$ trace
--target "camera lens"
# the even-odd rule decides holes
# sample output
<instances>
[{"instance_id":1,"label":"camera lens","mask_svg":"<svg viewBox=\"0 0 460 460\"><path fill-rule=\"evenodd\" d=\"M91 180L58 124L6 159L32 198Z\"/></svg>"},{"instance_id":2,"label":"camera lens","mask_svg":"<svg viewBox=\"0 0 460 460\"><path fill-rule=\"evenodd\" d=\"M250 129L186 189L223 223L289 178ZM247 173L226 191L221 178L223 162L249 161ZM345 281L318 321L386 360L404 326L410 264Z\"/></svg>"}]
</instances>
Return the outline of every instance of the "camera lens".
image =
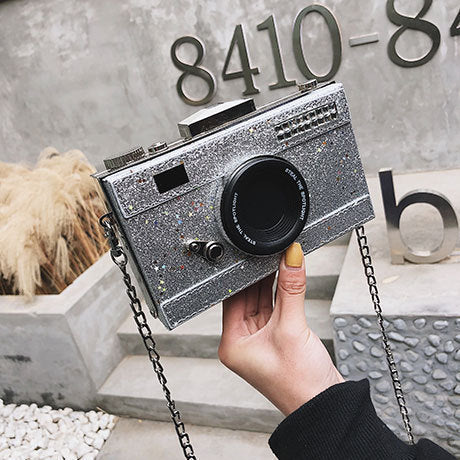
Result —
<instances>
[{"instance_id":1,"label":"camera lens","mask_svg":"<svg viewBox=\"0 0 460 460\"><path fill-rule=\"evenodd\" d=\"M296 238L304 227L308 214L309 198L306 184L301 174L292 163L284 159L271 156L261 156L252 159L242 164L230 177L224 189L221 204L221 216L224 229L232 243L240 249L250 254L259 255L270 255L286 249Z\"/></svg>"}]
</instances>

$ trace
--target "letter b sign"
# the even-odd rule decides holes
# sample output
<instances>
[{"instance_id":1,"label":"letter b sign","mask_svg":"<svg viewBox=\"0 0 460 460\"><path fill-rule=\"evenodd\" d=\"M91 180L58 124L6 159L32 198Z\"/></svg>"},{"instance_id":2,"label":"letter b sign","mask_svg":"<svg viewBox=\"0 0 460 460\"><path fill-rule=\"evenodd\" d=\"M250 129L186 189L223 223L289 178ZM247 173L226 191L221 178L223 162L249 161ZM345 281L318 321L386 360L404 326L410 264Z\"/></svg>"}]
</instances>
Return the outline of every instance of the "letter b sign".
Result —
<instances>
[{"instance_id":1,"label":"letter b sign","mask_svg":"<svg viewBox=\"0 0 460 460\"><path fill-rule=\"evenodd\" d=\"M403 264L405 260L415 263L432 263L437 262L449 256L455 248L458 236L458 223L455 211L448 199L439 193L434 191L420 190L410 192L403 196L397 205L396 201L392 173L391 169L386 169L379 172L380 183L384 207L391 254L391 260L393 264ZM439 212L443 220L444 234L441 244L435 250L416 251L412 249L403 241L400 231L400 221L402 213L408 206L417 203L425 203L434 206Z\"/></svg>"}]
</instances>

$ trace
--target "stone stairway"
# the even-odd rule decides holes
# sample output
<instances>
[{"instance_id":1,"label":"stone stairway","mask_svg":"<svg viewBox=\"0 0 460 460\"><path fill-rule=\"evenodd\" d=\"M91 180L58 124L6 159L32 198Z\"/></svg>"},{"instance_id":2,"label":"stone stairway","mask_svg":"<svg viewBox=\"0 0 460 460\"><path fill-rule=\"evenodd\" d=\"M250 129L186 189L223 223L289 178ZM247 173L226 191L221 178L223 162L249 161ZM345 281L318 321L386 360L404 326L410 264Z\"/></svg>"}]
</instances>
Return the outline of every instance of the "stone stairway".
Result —
<instances>
[{"instance_id":1,"label":"stone stairway","mask_svg":"<svg viewBox=\"0 0 460 460\"><path fill-rule=\"evenodd\" d=\"M167 331L159 321L151 320L150 322L172 394L186 422L205 426L263 432L271 432L282 419L282 414L267 400L245 382L222 365L216 357L221 331L221 307L220 303L172 331ZM129 315L118 331L118 336L127 354L98 391L99 406L110 413L160 421L170 421L169 412L165 406L164 397L135 326L133 319ZM329 318L329 309L345 254L348 241L346 237L319 249L306 257L307 275L307 293L305 303L306 316L311 328L317 333L333 357L332 328Z\"/></svg>"}]
</instances>

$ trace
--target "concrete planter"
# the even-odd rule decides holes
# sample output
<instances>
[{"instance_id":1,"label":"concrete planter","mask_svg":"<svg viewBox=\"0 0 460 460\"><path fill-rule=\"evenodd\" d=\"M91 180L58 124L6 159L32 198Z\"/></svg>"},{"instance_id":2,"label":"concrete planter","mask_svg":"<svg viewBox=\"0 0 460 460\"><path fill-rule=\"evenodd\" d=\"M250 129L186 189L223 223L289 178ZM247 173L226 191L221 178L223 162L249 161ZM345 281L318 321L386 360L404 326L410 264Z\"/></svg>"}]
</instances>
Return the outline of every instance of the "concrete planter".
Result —
<instances>
[{"instance_id":1,"label":"concrete planter","mask_svg":"<svg viewBox=\"0 0 460 460\"><path fill-rule=\"evenodd\" d=\"M0 397L7 402L35 402L39 404L49 404L55 407L68 406L84 409L94 407L96 392L123 356L123 351L116 334L118 328L127 315L127 304L123 294L124 288L118 271L107 253L79 277L59 295L39 295L31 302L26 302L22 296L0 296Z\"/></svg>"},{"instance_id":2,"label":"concrete planter","mask_svg":"<svg viewBox=\"0 0 460 460\"><path fill-rule=\"evenodd\" d=\"M391 265L382 205L377 180L373 179L369 183L377 218L366 226L375 270L379 286L379 292L387 330L405 394L415 438L426 437L439 444L455 455L460 455L460 282L460 261L456 253L441 263L428 265L418 265L407 263L403 265ZM365 279L356 241L353 236L346 256L331 308L334 332L334 345L338 368L347 379L357 380L368 377L371 385L371 394L378 414L402 439L406 440L385 357L380 335ZM416 188L432 188L441 192L451 199L459 216L460 193L458 187L460 171L419 174L396 177L397 197ZM421 225L430 226L430 218L426 216L419 221Z\"/></svg>"}]
</instances>

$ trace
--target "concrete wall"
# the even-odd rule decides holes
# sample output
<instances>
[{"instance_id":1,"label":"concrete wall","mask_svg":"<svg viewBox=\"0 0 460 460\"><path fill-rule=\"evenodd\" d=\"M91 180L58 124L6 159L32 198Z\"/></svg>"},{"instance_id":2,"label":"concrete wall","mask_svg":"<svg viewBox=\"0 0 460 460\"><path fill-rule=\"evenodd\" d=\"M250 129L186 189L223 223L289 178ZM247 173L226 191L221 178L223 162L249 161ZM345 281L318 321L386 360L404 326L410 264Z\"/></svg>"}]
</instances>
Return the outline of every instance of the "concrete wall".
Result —
<instances>
[{"instance_id":1,"label":"concrete wall","mask_svg":"<svg viewBox=\"0 0 460 460\"><path fill-rule=\"evenodd\" d=\"M255 98L257 105L279 98L294 89L268 90L268 85L276 81L271 51L267 31L257 31L257 26L271 14L275 15L287 78L305 81L296 64L292 48L292 29L297 12L311 3L301 0L282 2L274 0L234 1L150 0L103 1L75 0L9 0L0 2L0 159L10 161L26 160L32 163L41 149L51 144L61 150L79 147L98 166L105 157L137 144L148 145L154 141L177 137L176 122L196 110L179 99L175 86L181 72L174 67L170 57L170 47L177 37L194 34L205 42L207 49L203 63L217 78L217 93L213 102L242 97L243 80L222 81L221 72L235 26L243 24L252 65L261 69L254 82L261 91ZM334 12L341 28L343 49L342 63L335 79L345 83L366 170L372 173L384 166L392 166L396 172L460 167L460 77L460 36L450 37L449 29L459 10L458 0L436 0L424 18L436 24L441 32L441 46L433 59L423 66L407 69L393 64L387 56L387 42L398 28L388 20L383 0L320 0ZM331 60L330 38L323 19L315 13L308 16L303 22L303 38L305 54L312 68L320 74L328 70ZM397 47L401 55L414 59L430 50L431 42L425 33L409 30L403 33ZM381 37L378 43L351 48L348 43L349 37L377 31ZM396 10L414 17L424 4L424 0L396 1ZM201 82L193 77L184 85L191 95L204 90ZM180 56L193 60L194 50L183 48ZM239 70L239 62L234 54L231 67Z\"/></svg>"}]
</instances>

